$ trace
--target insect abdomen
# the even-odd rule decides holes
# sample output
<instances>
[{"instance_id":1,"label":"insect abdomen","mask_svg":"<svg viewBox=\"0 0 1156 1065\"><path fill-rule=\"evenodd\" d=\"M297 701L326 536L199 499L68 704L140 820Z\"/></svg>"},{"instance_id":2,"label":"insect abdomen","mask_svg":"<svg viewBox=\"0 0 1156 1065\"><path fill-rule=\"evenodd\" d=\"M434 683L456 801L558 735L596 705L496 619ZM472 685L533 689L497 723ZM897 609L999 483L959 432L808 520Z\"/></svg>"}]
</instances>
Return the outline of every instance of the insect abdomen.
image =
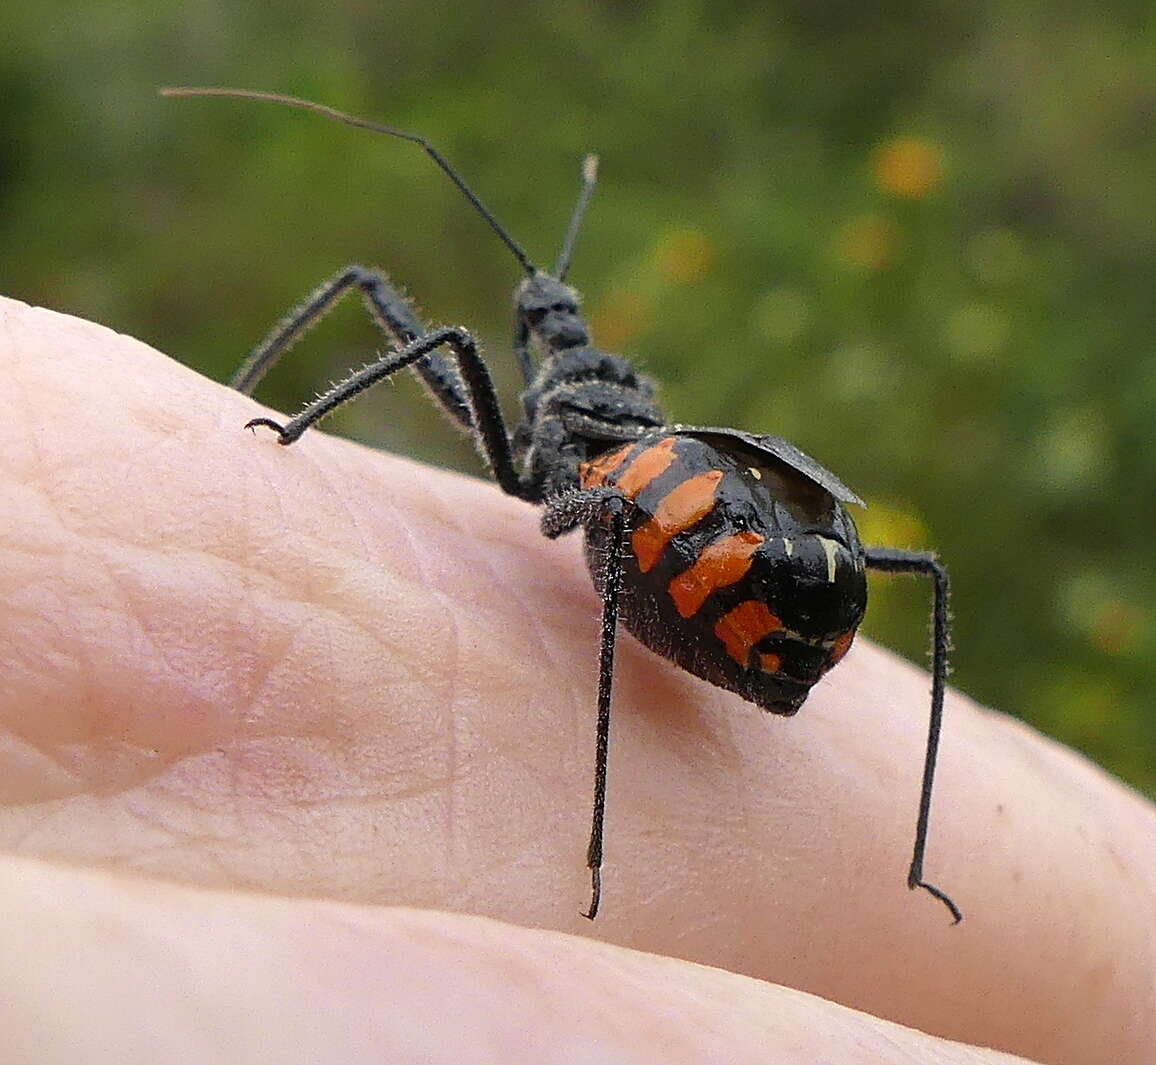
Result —
<instances>
[{"instance_id":1,"label":"insect abdomen","mask_svg":"<svg viewBox=\"0 0 1156 1065\"><path fill-rule=\"evenodd\" d=\"M581 466L582 487L613 486L633 501L621 603L622 622L644 644L687 670L777 713L795 713L814 682L847 651L866 605L862 553L850 518L828 492L772 457L739 445L724 449L691 435L658 431ZM587 561L599 588L606 544L605 530L596 525L587 529Z\"/></svg>"}]
</instances>

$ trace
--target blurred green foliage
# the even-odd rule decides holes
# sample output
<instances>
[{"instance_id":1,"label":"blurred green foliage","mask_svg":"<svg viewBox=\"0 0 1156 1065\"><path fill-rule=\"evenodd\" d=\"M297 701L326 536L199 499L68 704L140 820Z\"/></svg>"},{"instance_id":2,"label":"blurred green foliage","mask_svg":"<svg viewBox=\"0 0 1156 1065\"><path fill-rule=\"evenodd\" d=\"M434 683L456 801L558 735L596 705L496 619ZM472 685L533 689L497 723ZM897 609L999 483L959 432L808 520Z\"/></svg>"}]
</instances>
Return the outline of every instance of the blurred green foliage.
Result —
<instances>
[{"instance_id":1,"label":"blurred green foliage","mask_svg":"<svg viewBox=\"0 0 1156 1065\"><path fill-rule=\"evenodd\" d=\"M1083 749L1150 793L1156 793L1156 564L1156 429L1156 41L1151 4L990 1L870 5L666 0L657 4L420 2L231 5L210 0L48 2L0 6L0 289L14 296L112 324L219 378L292 302L349 261L381 265L407 286L432 323L466 323L485 340L513 397L508 348L516 264L418 149L267 104L158 99L160 84L231 84L293 92L427 134L451 158L534 257L549 264L564 232L585 150L602 153L602 180L573 269L602 346L627 353L664 382L667 408L682 421L726 424L793 437L871 501L862 522L867 540L941 550L955 577L956 684ZM408 383L361 400L329 427L428 460L479 472L478 460ZM352 301L276 372L262 398L291 410L344 367L364 362L381 342ZM925 647L928 590L916 581L874 581L867 631L918 660Z\"/></svg>"}]
</instances>

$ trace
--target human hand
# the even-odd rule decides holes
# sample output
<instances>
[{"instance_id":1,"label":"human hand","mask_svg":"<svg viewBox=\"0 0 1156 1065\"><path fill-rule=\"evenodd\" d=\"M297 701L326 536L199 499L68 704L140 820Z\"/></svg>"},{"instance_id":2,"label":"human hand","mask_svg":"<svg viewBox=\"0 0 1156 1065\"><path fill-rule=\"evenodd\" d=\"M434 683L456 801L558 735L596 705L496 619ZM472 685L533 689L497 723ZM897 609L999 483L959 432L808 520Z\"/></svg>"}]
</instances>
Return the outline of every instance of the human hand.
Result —
<instances>
[{"instance_id":1,"label":"human hand","mask_svg":"<svg viewBox=\"0 0 1156 1065\"><path fill-rule=\"evenodd\" d=\"M778 720L672 667L623 636L619 643L602 916L584 922L599 609L574 540L542 540L535 511L486 485L311 432L290 449L240 431L254 405L130 340L86 323L0 300L0 360L8 403L0 460L4 506L0 826L9 856L0 862L1 1026L12 1062L301 1061L997 1061L1001 1056L937 1042L890 1022L1061 1063L1150 1061L1156 1044L1155 821L1151 807L1076 756L957 695L948 699L926 874L958 900L967 917L955 928L937 902L905 887L926 726L927 676L862 639L792 720Z\"/></svg>"}]
</instances>

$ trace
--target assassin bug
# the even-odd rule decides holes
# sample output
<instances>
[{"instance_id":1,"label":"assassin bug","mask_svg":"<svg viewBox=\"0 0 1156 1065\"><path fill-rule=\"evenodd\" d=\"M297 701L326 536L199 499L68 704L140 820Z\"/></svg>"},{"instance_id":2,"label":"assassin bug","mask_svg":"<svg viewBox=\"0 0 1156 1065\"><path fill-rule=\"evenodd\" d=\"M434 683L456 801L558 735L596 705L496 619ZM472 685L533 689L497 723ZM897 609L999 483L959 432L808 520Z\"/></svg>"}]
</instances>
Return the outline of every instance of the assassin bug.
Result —
<instances>
[{"instance_id":1,"label":"assassin bug","mask_svg":"<svg viewBox=\"0 0 1156 1065\"><path fill-rule=\"evenodd\" d=\"M554 273L541 272L438 150L423 138L294 97L238 89L162 89L172 96L217 96L274 101L417 143L451 179L514 255L527 275L516 288L514 350L524 381L521 419L512 433L507 429L488 369L472 336L462 328L426 330L407 301L378 272L352 265L321 285L254 348L230 383L248 395L274 363L343 296L356 288L375 322L397 347L339 383L285 424L257 417L246 428L269 427L286 446L335 408L407 366L414 368L444 411L474 438L502 491L543 508L542 532L552 539L582 527L587 564L602 602L594 805L587 861L593 883L587 917L594 919L600 905L608 748L615 640L619 621L646 646L692 673L775 714L794 715L815 683L845 655L865 614L868 570L930 576L934 591L930 718L909 887L926 889L960 921L962 912L948 895L922 877L948 663L948 573L934 554L862 546L845 504L864 504L836 476L780 437L669 423L656 404L654 384L624 359L593 347L575 290L564 283L579 230L596 181L596 159L586 157L582 188Z\"/></svg>"}]
</instances>

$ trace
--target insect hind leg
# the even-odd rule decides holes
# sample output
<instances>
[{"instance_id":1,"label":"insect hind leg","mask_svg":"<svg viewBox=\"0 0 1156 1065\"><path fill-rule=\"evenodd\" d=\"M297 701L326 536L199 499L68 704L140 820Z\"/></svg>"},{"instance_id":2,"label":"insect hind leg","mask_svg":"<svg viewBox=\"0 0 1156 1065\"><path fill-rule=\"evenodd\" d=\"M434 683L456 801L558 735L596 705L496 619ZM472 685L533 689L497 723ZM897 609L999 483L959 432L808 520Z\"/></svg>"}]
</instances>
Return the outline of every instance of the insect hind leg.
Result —
<instances>
[{"instance_id":1,"label":"insect hind leg","mask_svg":"<svg viewBox=\"0 0 1156 1065\"><path fill-rule=\"evenodd\" d=\"M916 574L932 577L934 590L933 621L932 689L927 743L914 848L908 876L908 887L922 888L945 905L957 923L962 920L962 913L952 898L936 886L923 879L923 865L929 825L932 792L940 739L950 644L950 620L948 607L950 587L947 569L934 554L883 548L871 548L866 551L867 568L883 572Z\"/></svg>"}]
</instances>

